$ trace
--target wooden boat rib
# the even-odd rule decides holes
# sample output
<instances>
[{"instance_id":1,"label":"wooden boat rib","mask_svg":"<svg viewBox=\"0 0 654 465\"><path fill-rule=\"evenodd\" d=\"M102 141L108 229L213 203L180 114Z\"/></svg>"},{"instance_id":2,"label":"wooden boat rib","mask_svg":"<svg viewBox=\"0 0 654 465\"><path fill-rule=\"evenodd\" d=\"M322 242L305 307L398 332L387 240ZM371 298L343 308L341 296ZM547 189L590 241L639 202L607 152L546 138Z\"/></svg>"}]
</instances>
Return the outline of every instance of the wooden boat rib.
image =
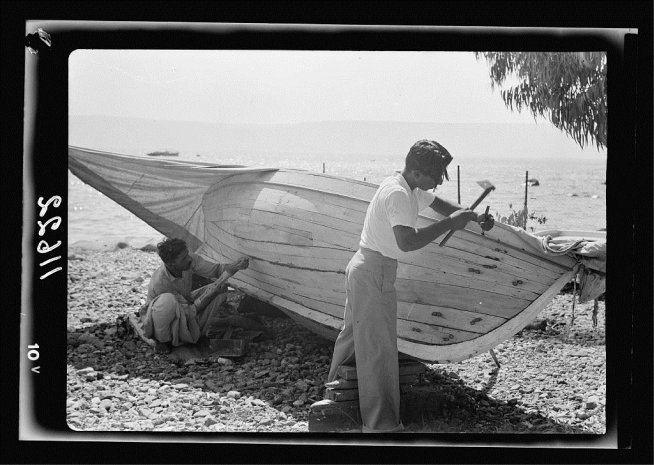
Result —
<instances>
[{"instance_id":1,"label":"wooden boat rib","mask_svg":"<svg viewBox=\"0 0 654 465\"><path fill-rule=\"evenodd\" d=\"M251 257L250 267L230 279L230 284L263 301L270 303L321 336L334 340L342 326L345 300L344 270L357 248L367 208L378 186L370 183L300 170L255 168L176 160L156 160L69 147L69 168L76 176L132 212L166 236L184 238L191 249L211 260L222 262L232 261L243 255ZM520 330L534 318L578 271L580 260L574 253L556 255L538 248L541 238L513 227L497 223L495 227L484 235L476 223L455 233L444 248L433 243L418 251L408 253L399 261L396 285L398 304L398 348L404 354L433 363L451 363L484 353ZM443 218L430 211L419 218L418 228ZM589 240L604 239L605 233L588 233ZM554 232L550 236L562 236L570 232Z\"/></svg>"}]
</instances>

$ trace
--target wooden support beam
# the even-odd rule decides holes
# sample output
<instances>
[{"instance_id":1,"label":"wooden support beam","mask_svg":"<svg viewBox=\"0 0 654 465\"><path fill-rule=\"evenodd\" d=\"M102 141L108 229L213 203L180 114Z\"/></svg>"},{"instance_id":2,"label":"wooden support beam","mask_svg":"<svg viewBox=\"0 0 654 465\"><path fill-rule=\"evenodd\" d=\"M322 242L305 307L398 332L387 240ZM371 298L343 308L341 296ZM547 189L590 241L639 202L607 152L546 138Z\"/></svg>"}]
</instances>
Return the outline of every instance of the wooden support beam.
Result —
<instances>
[{"instance_id":1,"label":"wooden support beam","mask_svg":"<svg viewBox=\"0 0 654 465\"><path fill-rule=\"evenodd\" d=\"M495 363L498 368L500 368L500 364L493 349L489 349L491 350L489 352Z\"/></svg>"},{"instance_id":2,"label":"wooden support beam","mask_svg":"<svg viewBox=\"0 0 654 465\"><path fill-rule=\"evenodd\" d=\"M325 387L332 389L339 390L358 389L358 379L350 380L346 380L341 378L337 378L337 379L331 382L325 384ZM405 384L416 384L419 380L419 374L410 374L406 375L400 375L399 380L400 385Z\"/></svg>"},{"instance_id":3,"label":"wooden support beam","mask_svg":"<svg viewBox=\"0 0 654 465\"><path fill-rule=\"evenodd\" d=\"M325 391L325 398L337 402L350 401L354 400L358 400L359 396L359 392L358 388L354 389L350 389L342 390L327 388ZM400 393L404 394L408 393L411 389L411 384L400 384Z\"/></svg>"},{"instance_id":4,"label":"wooden support beam","mask_svg":"<svg viewBox=\"0 0 654 465\"><path fill-rule=\"evenodd\" d=\"M399 365L399 376L413 374L421 374L426 372L426 367L422 362L400 360ZM357 375L356 366L352 365L340 365L337 370L337 375L345 380L357 380Z\"/></svg>"}]
</instances>

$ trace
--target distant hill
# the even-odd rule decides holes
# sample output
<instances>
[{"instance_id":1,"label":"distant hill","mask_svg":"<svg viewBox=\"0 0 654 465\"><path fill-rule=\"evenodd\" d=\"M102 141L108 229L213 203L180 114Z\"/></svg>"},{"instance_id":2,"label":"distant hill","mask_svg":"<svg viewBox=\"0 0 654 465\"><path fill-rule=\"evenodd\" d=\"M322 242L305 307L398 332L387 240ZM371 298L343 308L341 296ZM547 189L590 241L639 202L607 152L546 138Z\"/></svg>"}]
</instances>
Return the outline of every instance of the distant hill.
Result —
<instances>
[{"instance_id":1,"label":"distant hill","mask_svg":"<svg viewBox=\"0 0 654 465\"><path fill-rule=\"evenodd\" d=\"M155 150L224 153L271 152L398 155L402 158L416 140L426 138L438 140L455 156L478 157L513 157L530 156L542 158L554 158L575 155L589 156L600 155L595 149L582 150L570 139L545 121L538 124L418 123L355 121L336 121L293 124L215 124L195 122L179 122L99 116L70 116L69 121L69 144L77 146L144 155Z\"/></svg>"}]
</instances>

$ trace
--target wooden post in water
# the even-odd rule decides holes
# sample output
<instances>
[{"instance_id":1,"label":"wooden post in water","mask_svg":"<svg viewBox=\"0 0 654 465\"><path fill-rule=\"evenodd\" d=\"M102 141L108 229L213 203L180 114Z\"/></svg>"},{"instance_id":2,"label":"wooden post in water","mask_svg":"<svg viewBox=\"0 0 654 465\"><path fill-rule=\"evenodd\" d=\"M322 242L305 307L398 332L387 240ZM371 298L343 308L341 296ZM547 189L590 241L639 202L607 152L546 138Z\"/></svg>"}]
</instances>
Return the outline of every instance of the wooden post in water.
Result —
<instances>
[{"instance_id":1,"label":"wooden post in water","mask_svg":"<svg viewBox=\"0 0 654 465\"><path fill-rule=\"evenodd\" d=\"M525 184L525 195L524 210L527 211L528 193L528 171L526 171ZM526 230L527 218L525 217L523 224L523 229Z\"/></svg>"},{"instance_id":2,"label":"wooden post in water","mask_svg":"<svg viewBox=\"0 0 654 465\"><path fill-rule=\"evenodd\" d=\"M325 171L325 163L323 163L323 171L322 171L324 175Z\"/></svg>"},{"instance_id":3,"label":"wooden post in water","mask_svg":"<svg viewBox=\"0 0 654 465\"><path fill-rule=\"evenodd\" d=\"M460 189L460 174L459 165L457 165L457 185L458 199L458 203L461 204Z\"/></svg>"}]
</instances>

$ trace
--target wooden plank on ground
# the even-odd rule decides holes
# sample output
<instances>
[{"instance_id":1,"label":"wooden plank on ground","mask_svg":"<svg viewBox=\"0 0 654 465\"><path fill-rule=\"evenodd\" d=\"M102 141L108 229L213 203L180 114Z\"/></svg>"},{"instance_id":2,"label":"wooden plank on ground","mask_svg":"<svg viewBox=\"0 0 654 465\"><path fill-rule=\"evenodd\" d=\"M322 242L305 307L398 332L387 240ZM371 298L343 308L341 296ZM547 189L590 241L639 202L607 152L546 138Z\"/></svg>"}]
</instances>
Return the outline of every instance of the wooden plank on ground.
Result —
<instances>
[{"instance_id":1,"label":"wooden plank on ground","mask_svg":"<svg viewBox=\"0 0 654 465\"><path fill-rule=\"evenodd\" d=\"M337 390L358 389L358 379L351 380L347 380L339 378L329 383L326 383L324 387ZM416 383L419 378L419 374L409 374L407 375L401 375L399 378L399 384L409 384Z\"/></svg>"},{"instance_id":2,"label":"wooden plank on ground","mask_svg":"<svg viewBox=\"0 0 654 465\"><path fill-rule=\"evenodd\" d=\"M330 400L337 402L349 401L358 400L359 396L359 392L358 388L354 389L341 390L326 388L324 398ZM411 384L400 384L400 394L408 394L411 390Z\"/></svg>"},{"instance_id":3,"label":"wooden plank on ground","mask_svg":"<svg viewBox=\"0 0 654 465\"><path fill-rule=\"evenodd\" d=\"M245 353L246 345L246 341L242 339L212 339L210 345L210 351L212 356L229 357L241 357Z\"/></svg>"},{"instance_id":4,"label":"wooden plank on ground","mask_svg":"<svg viewBox=\"0 0 654 465\"><path fill-rule=\"evenodd\" d=\"M425 365L419 362L403 360L399 362L399 372L400 376L412 374L420 374L426 371ZM356 365L340 365L337 370L337 375L344 380L353 380L357 379Z\"/></svg>"},{"instance_id":5,"label":"wooden plank on ground","mask_svg":"<svg viewBox=\"0 0 654 465\"><path fill-rule=\"evenodd\" d=\"M310 408L308 420L310 432L345 432L360 431L362 426L359 404L358 400L336 402L326 399L315 403ZM427 421L442 417L445 403L445 396L439 391L432 387L417 387L401 393L400 402L400 418L405 426L414 423L422 424Z\"/></svg>"},{"instance_id":6,"label":"wooden plank on ground","mask_svg":"<svg viewBox=\"0 0 654 465\"><path fill-rule=\"evenodd\" d=\"M337 402L356 400L359 398L359 389L338 390L327 388L325 391L325 399L331 400Z\"/></svg>"},{"instance_id":7,"label":"wooden plank on ground","mask_svg":"<svg viewBox=\"0 0 654 465\"><path fill-rule=\"evenodd\" d=\"M341 402L337 403L326 399L312 404L309 414L309 432L347 432L360 430L362 423L358 401Z\"/></svg>"}]
</instances>

